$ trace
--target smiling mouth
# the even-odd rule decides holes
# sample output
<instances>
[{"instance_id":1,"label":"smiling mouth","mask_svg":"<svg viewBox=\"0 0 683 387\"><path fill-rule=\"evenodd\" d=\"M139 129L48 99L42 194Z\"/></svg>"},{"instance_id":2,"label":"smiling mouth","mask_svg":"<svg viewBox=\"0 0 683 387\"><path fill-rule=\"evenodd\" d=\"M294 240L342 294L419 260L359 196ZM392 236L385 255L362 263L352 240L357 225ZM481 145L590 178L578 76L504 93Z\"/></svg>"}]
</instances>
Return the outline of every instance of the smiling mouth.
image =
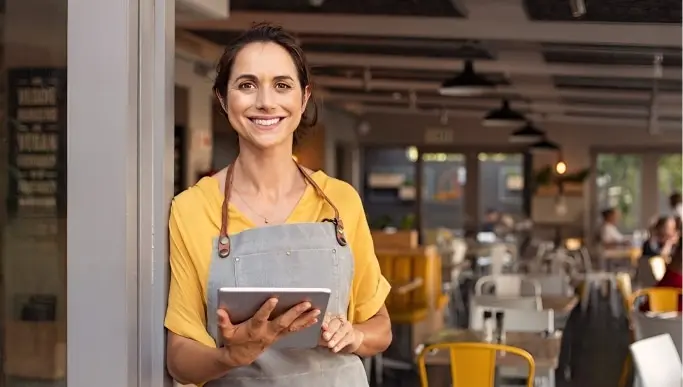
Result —
<instances>
[{"instance_id":1,"label":"smiling mouth","mask_svg":"<svg viewBox=\"0 0 683 387\"><path fill-rule=\"evenodd\" d=\"M258 126L263 127L271 127L276 125L281 122L283 118L281 117L277 117L273 118L249 118L252 122Z\"/></svg>"}]
</instances>

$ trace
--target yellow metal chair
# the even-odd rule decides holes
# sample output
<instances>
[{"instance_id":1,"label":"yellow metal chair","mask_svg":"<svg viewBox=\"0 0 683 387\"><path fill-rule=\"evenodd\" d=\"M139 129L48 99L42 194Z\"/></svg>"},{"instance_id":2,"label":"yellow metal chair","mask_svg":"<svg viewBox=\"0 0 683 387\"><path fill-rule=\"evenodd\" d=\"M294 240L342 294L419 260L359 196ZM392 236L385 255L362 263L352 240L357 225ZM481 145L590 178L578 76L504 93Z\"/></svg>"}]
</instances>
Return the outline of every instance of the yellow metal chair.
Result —
<instances>
[{"instance_id":1,"label":"yellow metal chair","mask_svg":"<svg viewBox=\"0 0 683 387\"><path fill-rule=\"evenodd\" d=\"M649 288L638 290L632 294L629 300L629 308L633 308L635 305L635 301L641 297L647 297L649 305L649 310L653 312L674 312L678 310L679 301L683 292L681 288L655 287L653 288Z\"/></svg>"},{"instance_id":2,"label":"yellow metal chair","mask_svg":"<svg viewBox=\"0 0 683 387\"><path fill-rule=\"evenodd\" d=\"M495 382L495 375L496 355L499 350L523 358L528 363L527 387L534 387L535 363L533 357L525 350L507 345L483 343L441 343L426 346L417 357L417 361L421 383L421 387L429 387L425 358L434 350L449 350L451 377L453 386L460 386L493 387Z\"/></svg>"}]
</instances>

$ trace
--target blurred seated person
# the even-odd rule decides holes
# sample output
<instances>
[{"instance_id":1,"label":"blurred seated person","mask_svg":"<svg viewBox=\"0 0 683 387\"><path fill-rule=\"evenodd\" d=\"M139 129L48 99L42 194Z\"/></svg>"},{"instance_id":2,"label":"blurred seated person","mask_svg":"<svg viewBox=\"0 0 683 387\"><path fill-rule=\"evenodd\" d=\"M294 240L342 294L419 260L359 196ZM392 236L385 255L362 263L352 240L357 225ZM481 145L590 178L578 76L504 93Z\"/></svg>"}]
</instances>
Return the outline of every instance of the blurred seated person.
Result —
<instances>
[{"instance_id":1,"label":"blurred seated person","mask_svg":"<svg viewBox=\"0 0 683 387\"><path fill-rule=\"evenodd\" d=\"M680 218L683 217L683 200L682 196L680 192L675 192L670 195L669 200L670 207L671 211L671 216Z\"/></svg>"},{"instance_id":2,"label":"blurred seated person","mask_svg":"<svg viewBox=\"0 0 683 387\"><path fill-rule=\"evenodd\" d=\"M599 230L599 236L598 236L601 247L606 248L610 248L624 246L630 244L630 243L620 231L617 226L620 216L619 211L615 208L610 208L602 211L602 223Z\"/></svg>"},{"instance_id":3,"label":"blurred seated person","mask_svg":"<svg viewBox=\"0 0 683 387\"><path fill-rule=\"evenodd\" d=\"M494 232L501 218L500 212L495 209L488 209L485 214L483 222L481 226L481 232Z\"/></svg>"},{"instance_id":4,"label":"blurred seated person","mask_svg":"<svg viewBox=\"0 0 683 387\"><path fill-rule=\"evenodd\" d=\"M680 236L678 233L676 221L673 217L667 216L658 218L651 230L651 236L648 240L644 242L642 249L642 258L649 258L655 256L669 257Z\"/></svg>"},{"instance_id":5,"label":"blurred seated person","mask_svg":"<svg viewBox=\"0 0 683 387\"><path fill-rule=\"evenodd\" d=\"M683 249L680 237L673 248L672 259L667 265L664 276L657 283L654 287L667 288L675 288L679 289L683 287ZM646 300L640 307L640 311L644 312L649 311L649 304ZM682 312L682 300L679 298L678 307L678 311Z\"/></svg>"}]
</instances>

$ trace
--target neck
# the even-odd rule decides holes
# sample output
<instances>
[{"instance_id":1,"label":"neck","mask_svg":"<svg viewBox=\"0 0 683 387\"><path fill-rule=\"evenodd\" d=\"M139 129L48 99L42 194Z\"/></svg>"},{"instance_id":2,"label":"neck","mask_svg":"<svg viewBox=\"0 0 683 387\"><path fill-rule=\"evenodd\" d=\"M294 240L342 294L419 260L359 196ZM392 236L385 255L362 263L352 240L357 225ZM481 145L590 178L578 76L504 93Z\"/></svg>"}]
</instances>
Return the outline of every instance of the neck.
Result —
<instances>
[{"instance_id":1,"label":"neck","mask_svg":"<svg viewBox=\"0 0 683 387\"><path fill-rule=\"evenodd\" d=\"M247 144L240 143L240 151L235 163L233 182L241 191L247 194L262 195L273 197L278 197L291 191L296 183L299 172L292 157L291 145L286 144L266 150L256 148Z\"/></svg>"}]
</instances>

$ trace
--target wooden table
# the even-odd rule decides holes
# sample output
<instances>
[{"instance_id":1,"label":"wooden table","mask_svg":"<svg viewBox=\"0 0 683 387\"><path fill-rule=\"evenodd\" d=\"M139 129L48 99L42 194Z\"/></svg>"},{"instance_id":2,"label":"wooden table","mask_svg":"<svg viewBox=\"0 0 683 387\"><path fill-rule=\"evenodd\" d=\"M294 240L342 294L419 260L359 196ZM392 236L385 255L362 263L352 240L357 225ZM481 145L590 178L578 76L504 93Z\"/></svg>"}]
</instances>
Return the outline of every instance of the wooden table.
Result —
<instances>
[{"instance_id":1,"label":"wooden table","mask_svg":"<svg viewBox=\"0 0 683 387\"><path fill-rule=\"evenodd\" d=\"M538 333L520 332L506 332L506 344L523 349L530 353L534 359L535 363L537 369L549 369L553 370L558 367L562 336L560 332L553 333L548 337L543 337L543 335ZM425 345L447 342L481 342L482 332L463 329L446 329L438 332L427 339ZM526 361L518 356L508 354L497 357L497 365L508 367L526 367ZM427 365L432 365L441 366L450 364L450 359L447 351L437 351L432 354L425 357L425 361Z\"/></svg>"}]
</instances>

